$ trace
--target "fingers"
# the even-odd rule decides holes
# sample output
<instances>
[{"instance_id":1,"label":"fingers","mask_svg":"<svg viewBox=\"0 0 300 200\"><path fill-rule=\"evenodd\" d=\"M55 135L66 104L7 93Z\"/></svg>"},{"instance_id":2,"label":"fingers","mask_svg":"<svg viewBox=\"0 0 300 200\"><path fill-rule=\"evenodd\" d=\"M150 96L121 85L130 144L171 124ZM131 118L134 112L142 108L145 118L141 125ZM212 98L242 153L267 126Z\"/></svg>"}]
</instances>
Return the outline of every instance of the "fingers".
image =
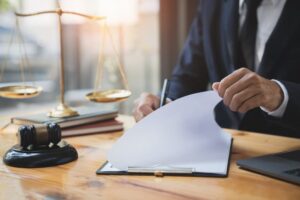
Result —
<instances>
[{"instance_id":1,"label":"fingers","mask_svg":"<svg viewBox=\"0 0 300 200\"><path fill-rule=\"evenodd\" d=\"M133 110L133 114L137 122L138 121L139 121L159 107L159 99L157 96L147 93L143 93L135 102L135 106Z\"/></svg>"},{"instance_id":2,"label":"fingers","mask_svg":"<svg viewBox=\"0 0 300 200\"><path fill-rule=\"evenodd\" d=\"M212 86L218 93L223 99L224 104L228 106L232 111L246 112L256 107L262 107L270 111L274 111L276 109L280 106L284 96L281 88L278 84L273 81L266 79L259 75L245 68L240 69L235 71L231 74L226 77L219 82L214 83Z\"/></svg>"},{"instance_id":3,"label":"fingers","mask_svg":"<svg viewBox=\"0 0 300 200\"><path fill-rule=\"evenodd\" d=\"M223 97L225 106L226 104L228 107L231 103L233 96L239 93L244 90L246 90L250 92L253 92L253 89L254 89L256 89L251 86L256 85L257 85L259 80L256 80L256 77L258 77L255 73L251 72L250 72L248 73L247 73L241 78L226 89ZM248 96L245 98L249 98L249 94L250 95L252 94L244 93L245 94ZM252 90L247 90L250 86L252 89ZM242 96L241 98L243 98Z\"/></svg>"},{"instance_id":4,"label":"fingers","mask_svg":"<svg viewBox=\"0 0 300 200\"><path fill-rule=\"evenodd\" d=\"M148 93L142 93L140 97L140 101L138 102L140 106L144 105L144 104L148 105L154 110L158 108L159 106L159 98L156 96L152 94Z\"/></svg>"},{"instance_id":5,"label":"fingers","mask_svg":"<svg viewBox=\"0 0 300 200\"><path fill-rule=\"evenodd\" d=\"M212 84L212 88L214 91L218 91L219 86L220 82L216 82Z\"/></svg>"},{"instance_id":6,"label":"fingers","mask_svg":"<svg viewBox=\"0 0 300 200\"><path fill-rule=\"evenodd\" d=\"M261 94L257 94L259 95L254 96L247 100L238 108L238 112L244 113L250 110L260 106L262 98L263 98Z\"/></svg>"},{"instance_id":7,"label":"fingers","mask_svg":"<svg viewBox=\"0 0 300 200\"><path fill-rule=\"evenodd\" d=\"M242 78L246 74L250 72L252 72L251 71L245 68L242 68L235 71L234 72L223 79L221 81L219 84L218 89L218 93L220 97L224 97L225 91L232 85Z\"/></svg>"},{"instance_id":8,"label":"fingers","mask_svg":"<svg viewBox=\"0 0 300 200\"><path fill-rule=\"evenodd\" d=\"M241 106L247 101L256 96L261 93L259 92L261 91L257 90L257 87L253 85L248 88L245 89L233 95L232 99L231 100L228 105L231 110L237 112L235 111L240 111Z\"/></svg>"},{"instance_id":9,"label":"fingers","mask_svg":"<svg viewBox=\"0 0 300 200\"><path fill-rule=\"evenodd\" d=\"M212 86L214 90L218 92L219 96L223 98L224 104L228 106L232 111L245 112L256 107L262 106L266 104L266 99L271 99L269 98L273 96L269 89L272 81L265 79L257 74L245 68L240 69L235 71L231 74L226 77L219 82L214 83Z\"/></svg>"},{"instance_id":10,"label":"fingers","mask_svg":"<svg viewBox=\"0 0 300 200\"><path fill-rule=\"evenodd\" d=\"M145 104L140 106L139 107L135 113L134 111L134 114L136 121L139 121L149 114L155 110L153 109L148 105Z\"/></svg>"}]
</instances>

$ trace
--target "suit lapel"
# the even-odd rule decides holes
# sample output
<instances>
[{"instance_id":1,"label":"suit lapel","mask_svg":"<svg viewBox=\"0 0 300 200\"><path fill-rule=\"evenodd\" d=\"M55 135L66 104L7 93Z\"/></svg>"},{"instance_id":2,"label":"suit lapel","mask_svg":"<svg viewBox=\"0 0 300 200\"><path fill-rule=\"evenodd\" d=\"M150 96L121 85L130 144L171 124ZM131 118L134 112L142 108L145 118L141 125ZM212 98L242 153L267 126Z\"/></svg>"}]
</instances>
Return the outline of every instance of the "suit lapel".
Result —
<instances>
[{"instance_id":1,"label":"suit lapel","mask_svg":"<svg viewBox=\"0 0 300 200\"><path fill-rule=\"evenodd\" d=\"M274 29L266 43L265 48L264 54L262 60L260 64L258 73L266 76L268 79L272 77L268 77L271 73L272 67L276 66L277 59L280 59L282 54L285 50L289 43L291 42L290 39L295 32L299 28L300 22L299 17L300 1L294 0L287 0L287 1L284 7L281 15Z\"/></svg>"},{"instance_id":2,"label":"suit lapel","mask_svg":"<svg viewBox=\"0 0 300 200\"><path fill-rule=\"evenodd\" d=\"M224 17L225 23L222 24L224 24L225 36L226 44L229 56L233 65L234 66L229 66L232 68L231 71L235 70L237 67L238 60L237 53L238 31L239 15L238 11L239 9L239 1L237 0L226 0L224 4L225 7L224 11Z\"/></svg>"}]
</instances>

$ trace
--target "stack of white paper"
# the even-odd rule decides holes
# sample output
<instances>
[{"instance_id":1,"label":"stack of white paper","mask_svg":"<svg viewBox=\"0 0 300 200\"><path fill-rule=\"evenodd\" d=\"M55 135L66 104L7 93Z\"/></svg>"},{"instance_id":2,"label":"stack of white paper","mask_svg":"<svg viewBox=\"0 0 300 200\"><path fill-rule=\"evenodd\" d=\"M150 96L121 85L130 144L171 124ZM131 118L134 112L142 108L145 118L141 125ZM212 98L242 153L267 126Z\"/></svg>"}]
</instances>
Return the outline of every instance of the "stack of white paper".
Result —
<instances>
[{"instance_id":1,"label":"stack of white paper","mask_svg":"<svg viewBox=\"0 0 300 200\"><path fill-rule=\"evenodd\" d=\"M128 170L128 167L168 167L193 168L195 172L226 174L231 143L231 136L223 131L217 124L214 119L213 109L220 100L216 92L209 91L186 96L166 105L152 113L138 123L132 128L127 131L115 144L108 154L108 160L112 166L121 170Z\"/></svg>"}]
</instances>

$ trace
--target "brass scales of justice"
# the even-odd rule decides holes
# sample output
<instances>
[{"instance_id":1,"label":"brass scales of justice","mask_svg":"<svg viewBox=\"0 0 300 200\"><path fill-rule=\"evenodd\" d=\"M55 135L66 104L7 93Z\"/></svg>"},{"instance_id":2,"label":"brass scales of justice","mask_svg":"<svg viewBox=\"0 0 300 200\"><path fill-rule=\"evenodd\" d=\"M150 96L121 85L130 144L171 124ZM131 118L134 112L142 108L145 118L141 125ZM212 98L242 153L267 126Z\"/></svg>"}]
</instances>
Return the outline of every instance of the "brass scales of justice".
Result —
<instances>
[{"instance_id":1,"label":"brass scales of justice","mask_svg":"<svg viewBox=\"0 0 300 200\"><path fill-rule=\"evenodd\" d=\"M105 16L100 16L88 15L76 12L70 11L62 10L58 2L57 1L58 7L56 10L51 10L32 13L27 13L27 14L15 12L16 18L16 28L18 32L21 39L21 44L24 41L20 32L18 21L18 17L27 17L40 15L45 14L54 14L58 15L60 44L60 103L46 115L50 117L60 118L65 117L69 117L78 115L77 111L70 107L65 103L64 95L65 89L64 72L64 53L63 36L62 15L67 14L79 16L88 19L98 21L107 19ZM112 37L108 29L106 24L105 27L105 31L109 34L115 55L117 59L117 63L121 76L124 89L117 89L99 90L103 73L103 52L99 53L98 63L94 90L86 95L86 98L90 101L101 103L116 102L120 102L125 100L131 95L131 91L129 90L128 83L123 65L121 64L117 54L116 48L114 46L112 41ZM31 98L37 96L42 92L42 88L38 86L25 85L24 72L24 64L26 60L29 66L28 58L26 56L26 51L24 46L23 46L25 57L24 61L20 62L20 71L22 79L23 85L12 85L0 87L0 97L8 98L13 99L22 99ZM1 71L0 81L3 74L3 72L6 66L4 66ZM14 37L14 33L12 37Z\"/></svg>"}]
</instances>

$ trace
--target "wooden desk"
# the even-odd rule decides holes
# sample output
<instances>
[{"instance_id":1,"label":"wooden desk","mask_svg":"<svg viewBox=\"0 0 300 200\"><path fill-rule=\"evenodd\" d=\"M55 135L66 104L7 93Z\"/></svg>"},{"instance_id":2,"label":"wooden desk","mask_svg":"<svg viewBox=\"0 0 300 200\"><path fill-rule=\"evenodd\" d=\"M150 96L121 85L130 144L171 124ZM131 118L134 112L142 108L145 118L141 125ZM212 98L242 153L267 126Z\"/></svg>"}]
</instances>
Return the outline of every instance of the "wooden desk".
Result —
<instances>
[{"instance_id":1,"label":"wooden desk","mask_svg":"<svg viewBox=\"0 0 300 200\"><path fill-rule=\"evenodd\" d=\"M237 159L300 148L300 140L288 138L259 134L228 130L234 138L233 149L229 174L228 178L181 177L167 177L159 178L152 176L104 176L96 175L95 172L106 160L105 155L117 138L121 136L122 132L67 138L67 141L72 144L77 148L79 155L79 159L71 163L55 167L31 169L25 169L9 167L3 164L2 157L7 149L9 149L16 141L15 135L0 133L0 199L93 199L102 199L106 200L115 199L133 200L160 199L168 199L172 200L181 199L292 199L300 199L300 187L296 185L252 173L239 169L236 163ZM131 117L121 117L129 127L134 123Z\"/></svg>"}]
</instances>

